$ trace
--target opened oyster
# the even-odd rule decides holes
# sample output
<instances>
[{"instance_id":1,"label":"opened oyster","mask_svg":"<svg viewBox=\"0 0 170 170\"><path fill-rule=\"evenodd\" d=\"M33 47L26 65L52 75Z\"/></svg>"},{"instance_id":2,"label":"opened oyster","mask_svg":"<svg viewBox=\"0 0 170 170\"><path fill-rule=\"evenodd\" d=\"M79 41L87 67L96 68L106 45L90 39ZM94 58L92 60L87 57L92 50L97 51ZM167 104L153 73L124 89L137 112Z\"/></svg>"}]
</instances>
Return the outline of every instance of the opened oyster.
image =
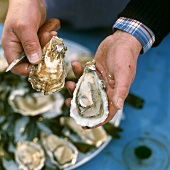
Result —
<instances>
[{"instance_id":1,"label":"opened oyster","mask_svg":"<svg viewBox=\"0 0 170 170\"><path fill-rule=\"evenodd\" d=\"M43 48L43 54L41 63L40 63L37 65L33 65L29 75L29 79L28 79L32 85L33 89L44 92L44 94L50 94L54 92L59 91L63 88L65 83L66 71L64 59L65 53L67 49L64 45L63 42L63 40L55 36L53 36L49 43L46 44Z\"/></svg>"},{"instance_id":2,"label":"opened oyster","mask_svg":"<svg viewBox=\"0 0 170 170\"><path fill-rule=\"evenodd\" d=\"M15 112L20 113L25 116L34 116L45 112L51 109L55 103L55 98L54 94L53 94L46 96L42 95L44 94L38 93L28 93L28 90L26 89L16 89L18 90L13 90L8 99L10 105L13 109Z\"/></svg>"},{"instance_id":3,"label":"opened oyster","mask_svg":"<svg viewBox=\"0 0 170 170\"><path fill-rule=\"evenodd\" d=\"M94 60L86 63L83 75L79 79L73 94L73 98L71 102L70 115L70 116L74 118L77 124L84 126L93 127L105 121L105 120L108 116L108 102L107 95L105 91L105 85L103 81L99 79L99 78L96 72L95 62Z\"/></svg>"},{"instance_id":4,"label":"opened oyster","mask_svg":"<svg viewBox=\"0 0 170 170\"><path fill-rule=\"evenodd\" d=\"M63 138L57 136L52 134L48 135L42 134L42 142L45 149L48 155L49 156L52 163L62 169L65 168L66 168L71 165L75 164L76 160L77 160L78 152L75 146L71 143Z\"/></svg>"},{"instance_id":5,"label":"opened oyster","mask_svg":"<svg viewBox=\"0 0 170 170\"><path fill-rule=\"evenodd\" d=\"M19 165L19 168L22 170L41 170L44 165L45 159L44 151L43 150L39 144L32 142L24 141L26 142L19 142L16 149L15 153L15 157L16 161Z\"/></svg>"},{"instance_id":6,"label":"opened oyster","mask_svg":"<svg viewBox=\"0 0 170 170\"><path fill-rule=\"evenodd\" d=\"M104 142L108 140L108 136L106 132L102 126L92 129L84 129L79 125L77 125L74 119L69 117L61 117L60 121L62 125L67 126L79 136L83 142L87 143L91 145L93 145L97 147L101 146Z\"/></svg>"}]
</instances>

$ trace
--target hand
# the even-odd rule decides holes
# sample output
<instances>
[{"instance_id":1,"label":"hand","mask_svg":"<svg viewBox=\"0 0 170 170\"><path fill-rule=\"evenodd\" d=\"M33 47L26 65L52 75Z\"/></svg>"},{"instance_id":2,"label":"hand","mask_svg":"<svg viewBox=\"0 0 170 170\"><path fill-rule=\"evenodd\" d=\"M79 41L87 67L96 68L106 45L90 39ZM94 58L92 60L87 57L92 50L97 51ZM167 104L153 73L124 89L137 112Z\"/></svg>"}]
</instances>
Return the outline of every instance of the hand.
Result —
<instances>
[{"instance_id":1,"label":"hand","mask_svg":"<svg viewBox=\"0 0 170 170\"><path fill-rule=\"evenodd\" d=\"M6 58L9 64L24 50L27 56L27 60L23 61L13 68L12 71L14 74L28 75L30 71L30 63L32 64L36 64L40 62L41 60L42 53L41 46L45 45L51 38L54 35L56 35L56 32L52 31L60 24L59 20L53 19L52 19L48 21L44 24L46 16L46 11L45 6L43 2L43 0L28 0L30 1L24 0L14 0L16 1L10 0L9 2L9 6L7 15L6 20L4 25L4 29L2 37L2 44ZM42 28L39 30L40 26ZM40 38L40 43L39 41Z\"/></svg>"},{"instance_id":2,"label":"hand","mask_svg":"<svg viewBox=\"0 0 170 170\"><path fill-rule=\"evenodd\" d=\"M116 32L105 39L99 46L95 56L97 73L100 79L104 80L106 84L106 92L108 97L109 105L108 104L109 111L109 115L105 122L102 123L97 126L99 126L104 124L111 120L115 114L117 110L122 108L124 103L124 101L128 94L130 86L134 79L136 71L136 67L137 59L142 48L141 44L140 43L136 38L129 34L125 32L118 30ZM73 69L77 77L80 77L82 73L82 67L80 63L76 61L75 61L73 62L72 63ZM72 94L75 88L75 83L70 81L66 83L67 90L68 89L69 90L71 94ZM71 100L72 99L67 99L66 102L67 106L70 106Z\"/></svg>"}]
</instances>

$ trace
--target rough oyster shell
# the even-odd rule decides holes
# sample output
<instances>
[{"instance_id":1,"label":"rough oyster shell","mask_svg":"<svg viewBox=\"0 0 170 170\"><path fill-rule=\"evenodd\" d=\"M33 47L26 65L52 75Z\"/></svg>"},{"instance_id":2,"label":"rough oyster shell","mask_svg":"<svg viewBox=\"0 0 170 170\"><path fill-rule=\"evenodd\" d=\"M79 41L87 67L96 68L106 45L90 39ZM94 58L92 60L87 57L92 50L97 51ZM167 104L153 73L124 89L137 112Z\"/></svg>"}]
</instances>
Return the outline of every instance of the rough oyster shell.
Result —
<instances>
[{"instance_id":1,"label":"rough oyster shell","mask_svg":"<svg viewBox=\"0 0 170 170\"><path fill-rule=\"evenodd\" d=\"M43 150L39 144L32 142L24 141L26 142L19 142L17 145L17 147L15 153L15 159L18 164L19 164L19 168L22 170L41 170L44 165L45 159L44 151Z\"/></svg>"},{"instance_id":2,"label":"rough oyster shell","mask_svg":"<svg viewBox=\"0 0 170 170\"><path fill-rule=\"evenodd\" d=\"M70 115L70 116L74 118L77 124L84 126L93 127L104 121L108 116L109 111L108 110L108 102L107 95L105 91L105 85L103 81L99 79L99 78L96 72L95 62L94 60L86 63L83 75L79 79L73 94L73 98L71 102Z\"/></svg>"},{"instance_id":3,"label":"rough oyster shell","mask_svg":"<svg viewBox=\"0 0 170 170\"><path fill-rule=\"evenodd\" d=\"M78 151L74 145L68 141L64 139L53 134L48 135L42 134L42 143L48 155L49 156L52 163L62 169L65 168L69 167L71 165L75 164L78 155Z\"/></svg>"},{"instance_id":4,"label":"rough oyster shell","mask_svg":"<svg viewBox=\"0 0 170 170\"><path fill-rule=\"evenodd\" d=\"M57 37L58 36L53 36L49 43L46 44L43 48L43 54L41 63L40 63L37 65L33 65L30 72L28 80L29 80L32 85L33 89L44 92L44 94L50 94L54 92L59 91L64 87L66 74L65 62L64 59L65 53L67 49L64 45L62 39Z\"/></svg>"},{"instance_id":5,"label":"rough oyster shell","mask_svg":"<svg viewBox=\"0 0 170 170\"><path fill-rule=\"evenodd\" d=\"M34 116L45 112L49 110L53 107L55 101L55 97L53 94L46 96L40 93L28 93L28 90L26 89L16 89L18 90L13 90L8 99L9 103L15 112L20 113L25 116Z\"/></svg>"},{"instance_id":6,"label":"rough oyster shell","mask_svg":"<svg viewBox=\"0 0 170 170\"><path fill-rule=\"evenodd\" d=\"M61 120L61 124L67 126L76 133L77 133L77 134L84 142L89 144L91 145L95 145L97 147L102 146L100 145L104 143L104 142L108 140L108 136L106 132L102 126L92 129L84 129L79 125L77 125L74 119L69 117L61 117L60 122Z\"/></svg>"}]
</instances>

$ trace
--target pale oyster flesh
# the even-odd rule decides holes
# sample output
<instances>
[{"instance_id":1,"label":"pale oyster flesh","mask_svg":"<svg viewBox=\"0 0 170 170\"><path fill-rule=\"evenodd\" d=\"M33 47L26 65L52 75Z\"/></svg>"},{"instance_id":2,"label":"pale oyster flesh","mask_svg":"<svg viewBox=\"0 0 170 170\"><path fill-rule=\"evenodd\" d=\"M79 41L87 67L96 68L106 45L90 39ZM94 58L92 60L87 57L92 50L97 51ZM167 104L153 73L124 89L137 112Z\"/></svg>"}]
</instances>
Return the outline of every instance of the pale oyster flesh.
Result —
<instances>
[{"instance_id":1,"label":"pale oyster flesh","mask_svg":"<svg viewBox=\"0 0 170 170\"><path fill-rule=\"evenodd\" d=\"M78 155L78 151L74 145L68 141L63 138L57 136L53 134L48 135L42 134L42 142L45 149L47 153L50 158L51 162L60 168L66 168L71 165L75 164Z\"/></svg>"},{"instance_id":2,"label":"pale oyster flesh","mask_svg":"<svg viewBox=\"0 0 170 170\"><path fill-rule=\"evenodd\" d=\"M97 147L101 146L107 139L108 141L108 136L106 132L102 126L96 128L90 129L84 129L79 125L77 125L74 119L69 117L61 117L60 120L61 124L65 126L67 126L79 136L83 142L87 143L91 145L95 145Z\"/></svg>"},{"instance_id":3,"label":"pale oyster flesh","mask_svg":"<svg viewBox=\"0 0 170 170\"><path fill-rule=\"evenodd\" d=\"M44 94L50 94L54 92L59 91L64 87L66 74L65 61L64 62L65 53L67 49L64 45L62 39L55 36L53 36L49 43L46 44L43 48L43 54L41 63L40 63L37 65L33 65L30 72L28 81L29 80L31 82L33 89L44 92Z\"/></svg>"},{"instance_id":4,"label":"pale oyster flesh","mask_svg":"<svg viewBox=\"0 0 170 170\"><path fill-rule=\"evenodd\" d=\"M15 153L15 157L16 161L19 165L19 168L22 170L41 170L44 165L45 159L44 151L43 150L39 144L31 142L26 141L24 142L19 142L16 149Z\"/></svg>"},{"instance_id":5,"label":"pale oyster flesh","mask_svg":"<svg viewBox=\"0 0 170 170\"><path fill-rule=\"evenodd\" d=\"M27 89L22 88L19 89L13 90L10 95L8 99L10 105L13 109L15 112L20 113L25 116L35 116L39 114L43 113L51 109L55 103L55 98L54 94L51 94L47 96L42 95L44 94L38 93L29 93Z\"/></svg>"},{"instance_id":6,"label":"pale oyster flesh","mask_svg":"<svg viewBox=\"0 0 170 170\"><path fill-rule=\"evenodd\" d=\"M77 124L84 126L93 127L103 122L108 116L108 102L107 95L105 91L105 85L103 81L99 79L99 78L96 72L95 61L93 60L94 61L87 62L84 71L83 75L79 79L73 94L73 98L71 102L70 116L74 118Z\"/></svg>"}]
</instances>

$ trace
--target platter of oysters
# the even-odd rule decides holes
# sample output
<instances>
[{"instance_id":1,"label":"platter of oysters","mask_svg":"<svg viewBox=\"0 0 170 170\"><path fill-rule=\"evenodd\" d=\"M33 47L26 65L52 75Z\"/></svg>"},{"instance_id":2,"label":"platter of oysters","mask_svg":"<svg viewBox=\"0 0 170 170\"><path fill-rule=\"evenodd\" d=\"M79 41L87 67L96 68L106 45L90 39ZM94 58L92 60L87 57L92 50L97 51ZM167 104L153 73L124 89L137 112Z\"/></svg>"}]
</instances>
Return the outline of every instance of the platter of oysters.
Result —
<instances>
[{"instance_id":1,"label":"platter of oysters","mask_svg":"<svg viewBox=\"0 0 170 170\"><path fill-rule=\"evenodd\" d=\"M53 37L52 41L47 44L43 50L43 60L39 65L33 66L29 78L21 77L17 75L16 76L9 72L5 73L4 68L0 73L0 101L7 102L2 106L0 103L1 116L0 123L1 127L7 134L7 138L1 138L1 130L0 133L0 140L2 144L0 146L0 153L8 140L9 146L9 152L13 154L11 160L4 157L2 164L7 170L10 166L14 170L32 170L51 169L49 170L63 169L70 170L78 167L90 160L102 151L109 143L113 137L118 138L116 133L120 131L119 126L121 120L123 116L122 110L118 111L112 121L108 125L95 128L91 128L104 121L108 115L108 109L107 96L105 92L105 86L104 82L100 80L96 73L95 66L95 62L93 59L93 53L87 48L70 40ZM67 108L63 101L68 97L66 88L64 87L65 79L72 80L76 79L74 75L70 64L72 60L79 60L85 68L83 74L79 80L77 80L76 90L74 91L71 108ZM4 58L1 54L0 62L3 66ZM83 129L82 126L90 127L87 129ZM56 73L56 70L60 70L60 74ZM0 156L0 167L1 165L1 154ZM56 84L56 80L60 83ZM12 131L9 133L9 128Z\"/></svg>"}]
</instances>

